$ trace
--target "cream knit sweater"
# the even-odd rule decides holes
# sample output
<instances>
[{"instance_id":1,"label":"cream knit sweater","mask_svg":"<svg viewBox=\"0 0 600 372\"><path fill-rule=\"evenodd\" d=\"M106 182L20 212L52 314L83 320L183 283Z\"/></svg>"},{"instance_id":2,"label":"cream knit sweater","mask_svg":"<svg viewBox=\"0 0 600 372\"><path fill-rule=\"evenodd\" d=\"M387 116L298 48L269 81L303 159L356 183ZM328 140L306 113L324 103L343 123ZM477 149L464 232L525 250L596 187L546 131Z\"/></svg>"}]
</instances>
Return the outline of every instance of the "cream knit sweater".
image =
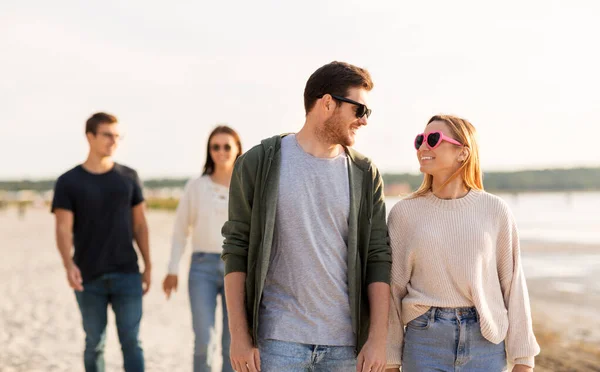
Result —
<instances>
[{"instance_id":1,"label":"cream knit sweater","mask_svg":"<svg viewBox=\"0 0 600 372\"><path fill-rule=\"evenodd\" d=\"M425 196L400 201L391 210L388 222L393 257L387 359L388 366L400 365L405 324L423 314L431 307L475 307L479 315L481 331L486 339L496 344L505 340L508 359L512 363L534 366L534 357L540 350L533 332L528 293L521 263L518 233L514 219L507 205L499 198L483 191L471 190L464 198L447 200L437 198L431 192Z\"/></svg>"},{"instance_id":2,"label":"cream knit sweater","mask_svg":"<svg viewBox=\"0 0 600 372\"><path fill-rule=\"evenodd\" d=\"M179 265L187 243L190 234L193 252L215 253L220 254L222 250L223 238L221 234L221 228L228 218L229 187L214 183L209 175L204 175L190 180L185 185L184 193L178 204L173 230L171 255L168 267L168 274L178 275Z\"/></svg>"}]
</instances>

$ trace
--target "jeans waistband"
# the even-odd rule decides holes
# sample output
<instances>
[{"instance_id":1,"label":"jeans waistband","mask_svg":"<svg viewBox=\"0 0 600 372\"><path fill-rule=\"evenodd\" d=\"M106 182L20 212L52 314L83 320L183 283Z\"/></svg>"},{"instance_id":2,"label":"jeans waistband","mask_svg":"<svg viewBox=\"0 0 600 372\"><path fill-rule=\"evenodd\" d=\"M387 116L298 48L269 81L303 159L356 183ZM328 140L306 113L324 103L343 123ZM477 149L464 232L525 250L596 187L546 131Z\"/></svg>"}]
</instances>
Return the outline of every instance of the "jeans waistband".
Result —
<instances>
[{"instance_id":1,"label":"jeans waistband","mask_svg":"<svg viewBox=\"0 0 600 372\"><path fill-rule=\"evenodd\" d=\"M471 319L478 320L478 316L477 311L475 307L468 307L450 308L436 307L432 307L430 310L433 317L441 318L451 320L458 319L463 320L467 320Z\"/></svg>"}]
</instances>

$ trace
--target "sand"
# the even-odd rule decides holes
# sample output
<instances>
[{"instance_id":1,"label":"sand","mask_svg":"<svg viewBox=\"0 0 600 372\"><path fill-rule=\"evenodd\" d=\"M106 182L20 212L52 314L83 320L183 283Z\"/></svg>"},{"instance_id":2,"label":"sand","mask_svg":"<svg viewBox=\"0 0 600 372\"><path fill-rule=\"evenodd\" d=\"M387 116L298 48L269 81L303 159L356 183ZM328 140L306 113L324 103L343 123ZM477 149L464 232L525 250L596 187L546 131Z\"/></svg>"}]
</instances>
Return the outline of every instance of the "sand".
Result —
<instances>
[{"instance_id":1,"label":"sand","mask_svg":"<svg viewBox=\"0 0 600 372\"><path fill-rule=\"evenodd\" d=\"M23 220L19 218L15 209L0 210L0 342L0 372L29 371L83 371L83 357L84 337L80 315L73 292L68 286L58 253L55 247L53 216L45 209L29 209ZM536 331L543 348L536 371L600 371L600 319L596 311L600 304L600 292L590 278L546 277L541 276L529 280ZM144 313L141 330L141 339L145 355L147 371L192 371L193 336L187 291L187 268L189 264L189 250L181 266L180 289L168 302L161 291L161 283L166 271L170 247L169 242L173 219L173 213L152 211L148 214L153 262L153 281L151 290L144 298ZM525 262L532 266L532 261L550 252L572 256L580 254L600 255L600 247L559 244L523 243ZM113 316L109 309L109 321L105 356L107 371L122 371L122 359ZM593 277L598 279L600 272L592 271ZM592 286L591 295L586 286Z\"/></svg>"}]
</instances>

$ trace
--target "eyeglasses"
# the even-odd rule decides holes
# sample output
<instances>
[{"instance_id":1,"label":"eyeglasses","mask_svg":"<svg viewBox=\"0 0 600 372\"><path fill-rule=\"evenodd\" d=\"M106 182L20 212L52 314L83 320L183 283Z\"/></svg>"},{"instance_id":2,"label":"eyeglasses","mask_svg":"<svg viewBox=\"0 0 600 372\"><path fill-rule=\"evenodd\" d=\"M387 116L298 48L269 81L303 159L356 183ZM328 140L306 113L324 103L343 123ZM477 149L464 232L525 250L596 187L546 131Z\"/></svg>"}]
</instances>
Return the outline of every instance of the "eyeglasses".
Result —
<instances>
[{"instance_id":1,"label":"eyeglasses","mask_svg":"<svg viewBox=\"0 0 600 372\"><path fill-rule=\"evenodd\" d=\"M367 106L363 104L353 100L343 97L335 95L331 95L331 97L339 101L340 101L352 104L358 106L356 112L356 117L360 119L366 115L367 118L369 118L372 112L372 110L367 108ZM320 95L315 98L321 98L325 95L323 94Z\"/></svg>"},{"instance_id":2,"label":"eyeglasses","mask_svg":"<svg viewBox=\"0 0 600 372\"><path fill-rule=\"evenodd\" d=\"M433 131L433 132L418 134L414 141L415 150L419 150L424 141L425 141L430 149L434 149L440 145L444 141L460 146L464 146L462 144L438 131Z\"/></svg>"},{"instance_id":3,"label":"eyeglasses","mask_svg":"<svg viewBox=\"0 0 600 372\"><path fill-rule=\"evenodd\" d=\"M211 151L217 152L221 150L221 148L223 148L225 152L230 152L232 148L230 144L226 144L222 145L218 144L211 144L210 147Z\"/></svg>"},{"instance_id":4,"label":"eyeglasses","mask_svg":"<svg viewBox=\"0 0 600 372\"><path fill-rule=\"evenodd\" d=\"M119 141L123 139L123 136L119 134L112 133L106 132L99 132L96 134L108 139L116 141Z\"/></svg>"}]
</instances>

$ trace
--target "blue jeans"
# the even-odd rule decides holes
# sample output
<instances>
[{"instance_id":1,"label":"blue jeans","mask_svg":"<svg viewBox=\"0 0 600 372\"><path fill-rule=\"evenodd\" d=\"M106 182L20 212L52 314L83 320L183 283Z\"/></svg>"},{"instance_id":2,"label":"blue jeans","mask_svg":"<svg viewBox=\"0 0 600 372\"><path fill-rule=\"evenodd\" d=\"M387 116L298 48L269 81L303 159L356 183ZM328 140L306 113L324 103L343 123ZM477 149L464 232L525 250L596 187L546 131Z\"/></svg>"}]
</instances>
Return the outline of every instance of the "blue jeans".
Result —
<instances>
[{"instance_id":1,"label":"blue jeans","mask_svg":"<svg viewBox=\"0 0 600 372\"><path fill-rule=\"evenodd\" d=\"M110 303L115 315L117 330L123 354L124 364L124 370L128 372L139 372L144 371L144 355L138 338L142 313L142 288L141 273L109 273L85 283L83 292L74 292L81 312L84 330L86 335L85 340L84 363L86 372L104 372L104 350L107 320L107 308Z\"/></svg>"},{"instance_id":2,"label":"blue jeans","mask_svg":"<svg viewBox=\"0 0 600 372\"><path fill-rule=\"evenodd\" d=\"M483 337L475 308L433 308L408 323L406 329L402 362L402 372L411 372L444 371L451 372L497 372L506 371L507 365L504 341L496 345Z\"/></svg>"},{"instance_id":3,"label":"blue jeans","mask_svg":"<svg viewBox=\"0 0 600 372\"><path fill-rule=\"evenodd\" d=\"M214 357L216 343L215 324L215 315L218 295L222 297L223 317L223 334L221 342L222 346L223 362L222 372L233 372L230 360L230 335L228 325L228 320L224 290L224 264L219 254L196 252L192 256L188 285L192 315L192 322L195 335L194 356L194 372L210 372Z\"/></svg>"},{"instance_id":4,"label":"blue jeans","mask_svg":"<svg viewBox=\"0 0 600 372\"><path fill-rule=\"evenodd\" d=\"M356 359L355 348L350 346L335 346L313 345L267 339L268 340L259 340L259 349L261 361L261 372L280 372L284 371L289 372L351 372L356 370Z\"/></svg>"}]
</instances>

